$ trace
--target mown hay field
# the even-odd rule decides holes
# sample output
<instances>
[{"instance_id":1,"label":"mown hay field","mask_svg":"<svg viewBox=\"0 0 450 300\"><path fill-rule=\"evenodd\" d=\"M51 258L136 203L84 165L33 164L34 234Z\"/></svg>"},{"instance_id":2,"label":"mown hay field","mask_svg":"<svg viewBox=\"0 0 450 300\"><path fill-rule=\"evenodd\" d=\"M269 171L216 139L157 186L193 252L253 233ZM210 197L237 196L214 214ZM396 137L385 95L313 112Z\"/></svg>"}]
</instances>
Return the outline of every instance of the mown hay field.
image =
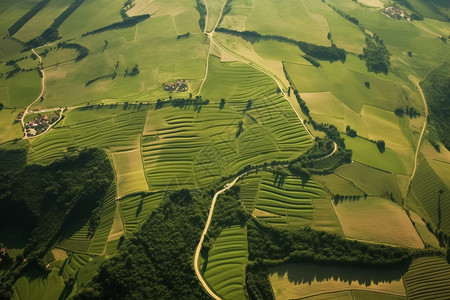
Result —
<instances>
[{"instance_id":1,"label":"mown hay field","mask_svg":"<svg viewBox=\"0 0 450 300\"><path fill-rule=\"evenodd\" d=\"M361 240L381 243L416 248L423 248L424 246L421 239L406 213L402 208L394 204L389 200L376 197L368 197L365 199L336 201L334 207L346 237Z\"/></svg>"}]
</instances>

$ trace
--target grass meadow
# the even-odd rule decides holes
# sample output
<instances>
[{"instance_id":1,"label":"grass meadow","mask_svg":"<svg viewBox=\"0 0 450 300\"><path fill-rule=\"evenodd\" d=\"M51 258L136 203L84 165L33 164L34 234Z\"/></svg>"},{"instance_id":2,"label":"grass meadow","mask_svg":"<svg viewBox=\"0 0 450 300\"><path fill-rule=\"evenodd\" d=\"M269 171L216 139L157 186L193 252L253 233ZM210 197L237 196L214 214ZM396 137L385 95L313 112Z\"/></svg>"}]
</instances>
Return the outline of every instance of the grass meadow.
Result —
<instances>
[{"instance_id":1,"label":"grass meadow","mask_svg":"<svg viewBox=\"0 0 450 300\"><path fill-rule=\"evenodd\" d=\"M346 237L354 239L393 245L416 248L423 248L424 246L420 237L405 211L401 207L394 204L389 200L375 197L367 197L367 199L355 200L344 200L338 203L335 203L334 208L341 224Z\"/></svg>"}]
</instances>

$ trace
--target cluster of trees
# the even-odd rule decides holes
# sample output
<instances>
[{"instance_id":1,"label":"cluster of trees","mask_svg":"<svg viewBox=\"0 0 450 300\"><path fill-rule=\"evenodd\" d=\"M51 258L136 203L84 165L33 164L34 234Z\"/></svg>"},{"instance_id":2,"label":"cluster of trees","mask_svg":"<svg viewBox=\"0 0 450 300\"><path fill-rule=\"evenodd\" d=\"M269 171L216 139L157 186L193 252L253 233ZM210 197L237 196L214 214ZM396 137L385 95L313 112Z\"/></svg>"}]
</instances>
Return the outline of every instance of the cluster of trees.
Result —
<instances>
[{"instance_id":1,"label":"cluster of trees","mask_svg":"<svg viewBox=\"0 0 450 300\"><path fill-rule=\"evenodd\" d=\"M266 268L282 263L291 262L311 262L320 264L353 266L375 268L403 268L408 266L414 257L419 256L439 254L429 250L417 250L373 244L368 244L347 240L336 235L320 231L315 231L308 227L295 231L282 229L266 225L253 218L247 221L247 230L249 258L247 269L246 289L250 299L273 299L270 282L267 277Z\"/></svg>"},{"instance_id":2,"label":"cluster of trees","mask_svg":"<svg viewBox=\"0 0 450 300\"><path fill-rule=\"evenodd\" d=\"M129 72L128 73L128 68L125 72L125 73L124 77L129 76L133 77L139 74L140 72L140 70L137 64L132 68L133 69Z\"/></svg>"},{"instance_id":3,"label":"cluster of trees","mask_svg":"<svg viewBox=\"0 0 450 300\"><path fill-rule=\"evenodd\" d=\"M120 14L123 20L124 18L124 20L130 17L127 15L127 11L134 7L134 0L127 0L123 5L123 6L120 11Z\"/></svg>"},{"instance_id":4,"label":"cluster of trees","mask_svg":"<svg viewBox=\"0 0 450 300\"><path fill-rule=\"evenodd\" d=\"M383 41L379 39L377 35L374 34L374 39L366 34L366 42L367 46L363 50L363 57L365 61L367 67L369 71L377 73L383 73L387 74L389 70L390 62L390 54L385 45Z\"/></svg>"},{"instance_id":5,"label":"cluster of trees","mask_svg":"<svg viewBox=\"0 0 450 300\"><path fill-rule=\"evenodd\" d=\"M113 182L114 173L106 152L96 149L84 149L77 156L69 155L60 160L47 166L29 165L19 171L0 174L0 208L0 227L5 228L20 228L29 234L23 255L27 260L24 268L37 267L45 271L43 258L48 249L54 244L66 227L79 221L89 219L95 209L101 205L106 191ZM4 296L10 293L10 289L21 272L15 269L20 265L12 264L5 267L0 283L0 295Z\"/></svg>"},{"instance_id":6,"label":"cluster of trees","mask_svg":"<svg viewBox=\"0 0 450 300\"><path fill-rule=\"evenodd\" d=\"M6 79L8 79L13 77L16 75L21 72L29 72L35 70L37 70L40 75L41 75L39 69L40 68L32 68L24 69L19 66L15 61L12 61L13 63L12 65L13 69L6 72ZM8 65L11 61L10 61L6 63Z\"/></svg>"},{"instance_id":7,"label":"cluster of trees","mask_svg":"<svg viewBox=\"0 0 450 300\"><path fill-rule=\"evenodd\" d=\"M211 199L211 194L207 192L184 190L176 193L168 193L166 198L159 208L152 212L148 219L137 232L128 238L124 239L117 255L106 261L102 264L92 282L85 286L74 298L75 300L85 299L210 299L203 290L194 272L192 262L194 251L199 240L207 213L207 204Z\"/></svg>"},{"instance_id":8,"label":"cluster of trees","mask_svg":"<svg viewBox=\"0 0 450 300\"><path fill-rule=\"evenodd\" d=\"M346 57L346 51L333 45L330 47L322 46L295 40L290 38L285 37L276 35L262 35L254 31L239 31L223 28L217 28L216 31L238 36L252 43L257 42L260 40L274 40L280 42L296 45L306 54L317 59L323 60L334 61L339 61L337 60L345 61Z\"/></svg>"},{"instance_id":9,"label":"cluster of trees","mask_svg":"<svg viewBox=\"0 0 450 300\"><path fill-rule=\"evenodd\" d=\"M150 18L150 14L143 14L145 15L140 15L131 17L127 17L127 18L120 22L116 22L111 24L94 30L86 33L82 35L82 37L99 33L111 30L113 30L132 27L139 23L144 21L149 18Z\"/></svg>"},{"instance_id":10,"label":"cluster of trees","mask_svg":"<svg viewBox=\"0 0 450 300\"><path fill-rule=\"evenodd\" d=\"M406 106L406 108L398 108L394 110L394 113L399 117L403 117L404 113L405 114L410 118L416 118L421 116L420 112L416 109L413 107Z\"/></svg>"},{"instance_id":11,"label":"cluster of trees","mask_svg":"<svg viewBox=\"0 0 450 300\"><path fill-rule=\"evenodd\" d=\"M444 63L429 73L424 80L420 82L422 88L426 97L429 110L429 117L430 123L436 130L442 142L447 149L450 150L450 121L450 101L447 100L450 99L450 63Z\"/></svg>"},{"instance_id":12,"label":"cluster of trees","mask_svg":"<svg viewBox=\"0 0 450 300\"><path fill-rule=\"evenodd\" d=\"M59 28L68 17L77 9L82 5L85 0L74 0L67 9L64 10L54 21L50 27L53 28Z\"/></svg>"},{"instance_id":13,"label":"cluster of trees","mask_svg":"<svg viewBox=\"0 0 450 300\"><path fill-rule=\"evenodd\" d=\"M346 127L346 134L351 137L356 137L357 135L357 134L356 130L352 129L348 124Z\"/></svg>"},{"instance_id":14,"label":"cluster of trees","mask_svg":"<svg viewBox=\"0 0 450 300\"><path fill-rule=\"evenodd\" d=\"M86 57L89 53L89 52L88 48L76 43L71 43L61 42L57 44L57 48L68 49L73 49L77 51L78 52L78 56L75 59L76 63Z\"/></svg>"},{"instance_id":15,"label":"cluster of trees","mask_svg":"<svg viewBox=\"0 0 450 300\"><path fill-rule=\"evenodd\" d=\"M376 140L376 145L380 153L384 153L385 151L385 141L383 140L378 140L377 142Z\"/></svg>"},{"instance_id":16,"label":"cluster of trees","mask_svg":"<svg viewBox=\"0 0 450 300\"><path fill-rule=\"evenodd\" d=\"M356 18L347 14L341 10L331 5L329 5L330 7L340 15L349 21L358 26L360 25L359 20Z\"/></svg>"},{"instance_id":17,"label":"cluster of trees","mask_svg":"<svg viewBox=\"0 0 450 300\"><path fill-rule=\"evenodd\" d=\"M41 46L49 42L57 41L60 37L59 34L58 29L69 16L85 1L83 0L76 0L71 3L71 5L64 10L58 17L54 19L54 21L49 28L48 28L40 35L32 39L24 44L24 51L30 50L30 49Z\"/></svg>"},{"instance_id":18,"label":"cluster of trees","mask_svg":"<svg viewBox=\"0 0 450 300\"><path fill-rule=\"evenodd\" d=\"M222 10L222 14L221 19L220 19L218 24L220 25L222 22L225 16L231 12L232 8L232 0L227 0Z\"/></svg>"},{"instance_id":19,"label":"cluster of trees","mask_svg":"<svg viewBox=\"0 0 450 300\"><path fill-rule=\"evenodd\" d=\"M199 13L200 16L198 21L201 31L204 31L205 27L206 19L207 12L205 4L201 1L203 0L196 0L196 7L195 7Z\"/></svg>"},{"instance_id":20,"label":"cluster of trees","mask_svg":"<svg viewBox=\"0 0 450 300\"><path fill-rule=\"evenodd\" d=\"M18 20L12 25L8 28L8 32L9 36L12 36L17 32L32 18L50 2L50 0L44 0L37 3L27 12Z\"/></svg>"},{"instance_id":21,"label":"cluster of trees","mask_svg":"<svg viewBox=\"0 0 450 300\"><path fill-rule=\"evenodd\" d=\"M253 218L247 221L248 251L249 249L249 264L273 265L289 261L294 262L301 262L301 261L351 266L378 267L387 267L398 266L404 264L408 265L414 255L419 255L424 254L417 250L373 244L367 244L359 242L347 240L339 236L321 231L312 230L308 227L295 231L282 229L263 224Z\"/></svg>"},{"instance_id":22,"label":"cluster of trees","mask_svg":"<svg viewBox=\"0 0 450 300\"><path fill-rule=\"evenodd\" d=\"M27 159L28 147L29 147L28 143L23 140L19 139L2 145L2 147L0 150L0 173L13 172L17 171L21 169L26 165Z\"/></svg>"},{"instance_id":23,"label":"cluster of trees","mask_svg":"<svg viewBox=\"0 0 450 300\"><path fill-rule=\"evenodd\" d=\"M170 95L169 100L165 100L157 99L155 110L160 109L167 105L168 104L172 106L172 107L187 108L193 106L195 111L201 112L200 111L202 106L204 105L208 105L209 103L209 99L203 100L200 96L196 96L194 99L190 98L180 98L174 99Z\"/></svg>"},{"instance_id":24,"label":"cluster of trees","mask_svg":"<svg viewBox=\"0 0 450 300\"><path fill-rule=\"evenodd\" d=\"M102 76L97 77L93 79L87 81L85 84L86 87L90 85L99 80L106 79L110 78L113 79L116 77L117 73L115 72L112 74L110 74Z\"/></svg>"},{"instance_id":25,"label":"cluster of trees","mask_svg":"<svg viewBox=\"0 0 450 300\"><path fill-rule=\"evenodd\" d=\"M316 67L320 67L321 65L319 61L308 55L303 55L302 57L312 64L312 65Z\"/></svg>"},{"instance_id":26,"label":"cluster of trees","mask_svg":"<svg viewBox=\"0 0 450 300\"><path fill-rule=\"evenodd\" d=\"M190 34L190 32L186 32L188 33L182 34L177 36L177 40L184 38L189 38Z\"/></svg>"}]
</instances>

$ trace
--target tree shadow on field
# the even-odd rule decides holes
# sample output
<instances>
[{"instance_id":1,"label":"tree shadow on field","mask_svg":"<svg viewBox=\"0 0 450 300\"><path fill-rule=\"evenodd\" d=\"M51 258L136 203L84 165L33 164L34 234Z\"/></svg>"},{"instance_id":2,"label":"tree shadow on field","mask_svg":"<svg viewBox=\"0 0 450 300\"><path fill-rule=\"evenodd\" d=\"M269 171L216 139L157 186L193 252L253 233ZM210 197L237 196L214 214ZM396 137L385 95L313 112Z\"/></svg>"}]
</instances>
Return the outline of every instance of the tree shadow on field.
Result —
<instances>
[{"instance_id":1,"label":"tree shadow on field","mask_svg":"<svg viewBox=\"0 0 450 300\"><path fill-rule=\"evenodd\" d=\"M367 287L379 284L380 283L390 283L394 281L398 281L401 283L403 271L399 269L382 269L355 267L340 266L322 265L310 263L286 263L278 266L269 268L267 272L271 275L276 274L282 278L287 274L287 279L294 284L311 284L315 282L332 281L347 283L348 285L355 284L363 285Z\"/></svg>"},{"instance_id":2,"label":"tree shadow on field","mask_svg":"<svg viewBox=\"0 0 450 300\"><path fill-rule=\"evenodd\" d=\"M144 202L144 198L145 197L141 196L141 200L136 210L136 214L135 217L137 218L140 214L142 211Z\"/></svg>"},{"instance_id":3,"label":"tree shadow on field","mask_svg":"<svg viewBox=\"0 0 450 300\"><path fill-rule=\"evenodd\" d=\"M282 188L284 186L285 182L287 176L286 175L282 175L274 173L274 183L273 181L274 186L279 187L277 188Z\"/></svg>"}]
</instances>

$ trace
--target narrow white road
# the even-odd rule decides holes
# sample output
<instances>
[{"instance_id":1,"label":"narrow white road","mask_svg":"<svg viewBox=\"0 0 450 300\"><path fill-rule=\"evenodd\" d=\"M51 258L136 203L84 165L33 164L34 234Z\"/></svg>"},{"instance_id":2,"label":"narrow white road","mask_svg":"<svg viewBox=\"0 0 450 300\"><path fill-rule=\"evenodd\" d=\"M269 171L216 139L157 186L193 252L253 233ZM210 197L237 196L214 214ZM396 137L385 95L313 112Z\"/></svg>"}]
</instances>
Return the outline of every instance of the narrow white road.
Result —
<instances>
[{"instance_id":1,"label":"narrow white road","mask_svg":"<svg viewBox=\"0 0 450 300\"><path fill-rule=\"evenodd\" d=\"M418 156L420 149L420 147L426 127L427 124L428 112L427 102L426 101L425 96L420 86L419 81L420 80L415 77L411 76L408 78L413 82L414 82L418 89L421 95L423 102L425 110L425 114L424 123L420 134L415 153L414 163L414 167L405 192L404 201L404 207L406 210L407 206L407 199L409 188L410 190L411 183L415 175L417 169L418 161Z\"/></svg>"},{"instance_id":2,"label":"narrow white road","mask_svg":"<svg viewBox=\"0 0 450 300\"><path fill-rule=\"evenodd\" d=\"M31 104L27 106L21 119L21 121L24 133L24 139L28 138L27 131L26 133L25 125L24 121L26 116L28 113L30 107L35 103L40 100L40 99L43 95L45 87L45 73L43 72L42 65L42 58L37 53L34 49L30 50L38 57L39 61L39 71L41 74L41 91L39 95Z\"/></svg>"},{"instance_id":3,"label":"narrow white road","mask_svg":"<svg viewBox=\"0 0 450 300\"><path fill-rule=\"evenodd\" d=\"M222 299L214 293L207 284L202 275L200 271L198 266L198 262L199 256L205 236L209 228L211 220L213 215L215 204L219 195L227 190L233 186L240 178L246 174L245 173L235 178L231 183L226 184L224 188L220 190L214 195L208 217L202 234L199 242L196 249L194 257L194 269L197 276L202 285L208 293L212 298L218 300Z\"/></svg>"}]
</instances>

